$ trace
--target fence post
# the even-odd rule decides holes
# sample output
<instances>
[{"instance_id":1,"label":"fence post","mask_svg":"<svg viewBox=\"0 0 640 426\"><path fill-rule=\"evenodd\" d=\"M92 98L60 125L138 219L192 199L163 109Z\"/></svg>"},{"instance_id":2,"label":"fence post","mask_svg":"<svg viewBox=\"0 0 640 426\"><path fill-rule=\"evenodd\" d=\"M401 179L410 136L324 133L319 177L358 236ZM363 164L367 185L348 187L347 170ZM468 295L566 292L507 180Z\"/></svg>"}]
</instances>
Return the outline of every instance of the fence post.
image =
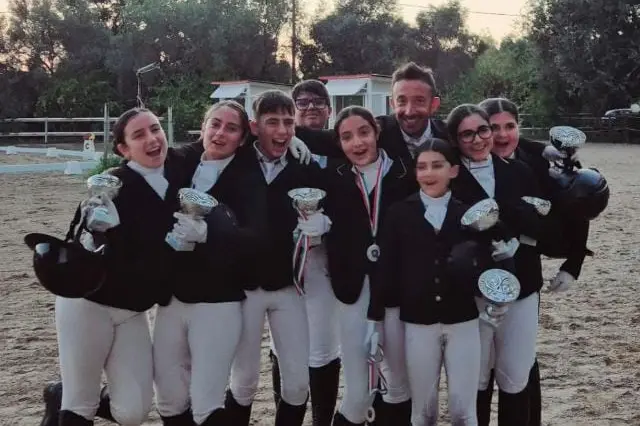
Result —
<instances>
[{"instance_id":1,"label":"fence post","mask_svg":"<svg viewBox=\"0 0 640 426\"><path fill-rule=\"evenodd\" d=\"M104 105L103 140L103 158L106 162L108 155L110 143L109 144L110 132L110 119L108 105L106 102Z\"/></svg>"},{"instance_id":2,"label":"fence post","mask_svg":"<svg viewBox=\"0 0 640 426\"><path fill-rule=\"evenodd\" d=\"M174 140L173 111L172 106L168 106L168 138L169 146L174 146Z\"/></svg>"},{"instance_id":3,"label":"fence post","mask_svg":"<svg viewBox=\"0 0 640 426\"><path fill-rule=\"evenodd\" d=\"M44 134L45 140L45 146L48 142L48 117L45 117L44 122L44 130L45 136Z\"/></svg>"}]
</instances>

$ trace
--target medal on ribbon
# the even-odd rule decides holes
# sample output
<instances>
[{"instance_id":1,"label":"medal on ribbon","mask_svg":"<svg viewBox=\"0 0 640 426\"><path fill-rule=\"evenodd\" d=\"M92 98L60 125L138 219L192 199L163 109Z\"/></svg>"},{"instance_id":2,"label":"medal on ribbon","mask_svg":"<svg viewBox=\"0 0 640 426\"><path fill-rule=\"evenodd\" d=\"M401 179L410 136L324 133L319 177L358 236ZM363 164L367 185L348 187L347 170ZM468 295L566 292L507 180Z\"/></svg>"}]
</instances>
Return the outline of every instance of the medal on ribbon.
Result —
<instances>
[{"instance_id":1,"label":"medal on ribbon","mask_svg":"<svg viewBox=\"0 0 640 426\"><path fill-rule=\"evenodd\" d=\"M384 158L381 159L376 175L373 191L373 200L370 202L368 189L363 176L360 172L356 173L356 183L358 188L361 193L362 199L367 211L368 215L371 232L374 241L367 249L366 254L369 261L375 262L379 259L380 253L380 247L375 243L375 239L378 231L380 210L381 194L381 187L383 175L382 171L384 166Z\"/></svg>"}]
</instances>

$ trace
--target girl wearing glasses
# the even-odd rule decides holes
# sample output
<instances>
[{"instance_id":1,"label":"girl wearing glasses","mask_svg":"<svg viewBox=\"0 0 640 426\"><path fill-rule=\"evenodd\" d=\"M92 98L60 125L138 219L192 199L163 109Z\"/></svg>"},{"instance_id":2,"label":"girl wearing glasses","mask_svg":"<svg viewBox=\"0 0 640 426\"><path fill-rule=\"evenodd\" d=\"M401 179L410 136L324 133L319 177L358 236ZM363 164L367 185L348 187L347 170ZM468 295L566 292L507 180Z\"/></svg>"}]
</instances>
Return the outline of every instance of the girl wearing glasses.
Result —
<instances>
[{"instance_id":1,"label":"girl wearing glasses","mask_svg":"<svg viewBox=\"0 0 640 426\"><path fill-rule=\"evenodd\" d=\"M488 386L492 367L500 390L499 425L528 425L529 409L529 399L525 389L535 358L535 350L538 321L538 292L543 284L540 258L536 241L545 239L545 227L542 219L533 206L522 200L523 196L541 197L541 193L532 171L523 163L502 158L492 153L494 142L489 117L483 109L471 104L463 104L453 109L446 120L451 142L458 148L462 166L457 179L452 184L453 196L470 205L488 197L494 198L500 209L500 219L513 234L520 236L514 258L517 276L521 285L520 299L511 304L503 314L502 321L497 328L481 320L480 326L481 346L481 364L478 396L482 399ZM477 299L478 309L485 310L484 301Z\"/></svg>"},{"instance_id":2,"label":"girl wearing glasses","mask_svg":"<svg viewBox=\"0 0 640 426\"><path fill-rule=\"evenodd\" d=\"M519 160L529 165L534 172L547 199L552 199L555 182L549 177L549 161L559 159L562 154L551 145L529 140L520 136L519 127L519 112L517 106L512 102L503 98L491 98L483 101L478 105L488 113L493 134L494 144L493 153L503 158L510 158ZM560 224L567 239L565 246L557 237L551 243L555 249L562 244L566 250L566 260L561 266L558 272L550 282L549 289L554 292L566 291L577 278L579 274L587 252L586 245L588 237L589 222L572 215L567 219L560 218ZM529 382L527 388L530 395L530 426L539 426L541 422L541 407L540 378L537 361L531 371ZM489 387L482 399L484 407L478 406L479 416L487 420L483 423L488 425L490 409L491 393L493 386L491 381Z\"/></svg>"}]
</instances>

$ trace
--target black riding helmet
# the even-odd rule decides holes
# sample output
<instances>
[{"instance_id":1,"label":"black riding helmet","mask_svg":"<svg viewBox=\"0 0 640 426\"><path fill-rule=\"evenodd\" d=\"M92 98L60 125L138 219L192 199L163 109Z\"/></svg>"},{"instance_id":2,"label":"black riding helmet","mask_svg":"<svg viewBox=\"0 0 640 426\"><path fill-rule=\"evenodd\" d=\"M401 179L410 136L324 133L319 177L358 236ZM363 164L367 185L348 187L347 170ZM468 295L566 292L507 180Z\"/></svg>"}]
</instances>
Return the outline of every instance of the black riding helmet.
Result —
<instances>
[{"instance_id":1,"label":"black riding helmet","mask_svg":"<svg viewBox=\"0 0 640 426\"><path fill-rule=\"evenodd\" d=\"M49 235L38 233L32 233L25 236L24 241L33 251L33 268L37 278L44 288L56 295L68 298L81 298L86 297L99 289L105 280L106 272L104 257L102 253L96 253L86 250L76 239L64 241Z\"/></svg>"},{"instance_id":2,"label":"black riding helmet","mask_svg":"<svg viewBox=\"0 0 640 426\"><path fill-rule=\"evenodd\" d=\"M586 135L578 129L567 126L557 126L550 129L550 141L557 149L566 153L567 157L561 167L550 168L549 173L556 183L557 189L552 200L562 211L590 220L595 219L607 207L610 193L607 181L601 173L595 168L581 168L580 164L570 158L575 151L586 144Z\"/></svg>"},{"instance_id":3,"label":"black riding helmet","mask_svg":"<svg viewBox=\"0 0 640 426\"><path fill-rule=\"evenodd\" d=\"M564 211L570 212L575 215L591 220L597 218L604 211L608 204L610 193L607 181L604 177L597 169L591 168L585 168L572 171L566 171L558 172L554 170L550 171L550 175L555 181L559 189L554 196L554 201Z\"/></svg>"}]
</instances>

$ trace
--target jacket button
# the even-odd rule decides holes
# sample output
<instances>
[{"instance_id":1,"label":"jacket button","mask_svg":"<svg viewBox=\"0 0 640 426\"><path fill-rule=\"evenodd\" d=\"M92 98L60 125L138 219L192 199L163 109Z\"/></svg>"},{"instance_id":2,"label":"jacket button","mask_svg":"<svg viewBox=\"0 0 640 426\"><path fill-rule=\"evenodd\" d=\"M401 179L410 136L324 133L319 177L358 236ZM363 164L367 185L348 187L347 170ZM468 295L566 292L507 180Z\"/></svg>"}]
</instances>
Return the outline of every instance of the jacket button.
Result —
<instances>
[{"instance_id":1,"label":"jacket button","mask_svg":"<svg viewBox=\"0 0 640 426\"><path fill-rule=\"evenodd\" d=\"M439 302L442 300L441 296L437 295L436 295L435 299L438 303Z\"/></svg>"},{"instance_id":2,"label":"jacket button","mask_svg":"<svg viewBox=\"0 0 640 426\"><path fill-rule=\"evenodd\" d=\"M436 259L435 261L434 259L434 264L436 265L440 265L438 264L440 263L438 259Z\"/></svg>"},{"instance_id":3,"label":"jacket button","mask_svg":"<svg viewBox=\"0 0 640 426\"><path fill-rule=\"evenodd\" d=\"M440 280L437 276L434 280L435 283L438 284L440 283Z\"/></svg>"}]
</instances>

